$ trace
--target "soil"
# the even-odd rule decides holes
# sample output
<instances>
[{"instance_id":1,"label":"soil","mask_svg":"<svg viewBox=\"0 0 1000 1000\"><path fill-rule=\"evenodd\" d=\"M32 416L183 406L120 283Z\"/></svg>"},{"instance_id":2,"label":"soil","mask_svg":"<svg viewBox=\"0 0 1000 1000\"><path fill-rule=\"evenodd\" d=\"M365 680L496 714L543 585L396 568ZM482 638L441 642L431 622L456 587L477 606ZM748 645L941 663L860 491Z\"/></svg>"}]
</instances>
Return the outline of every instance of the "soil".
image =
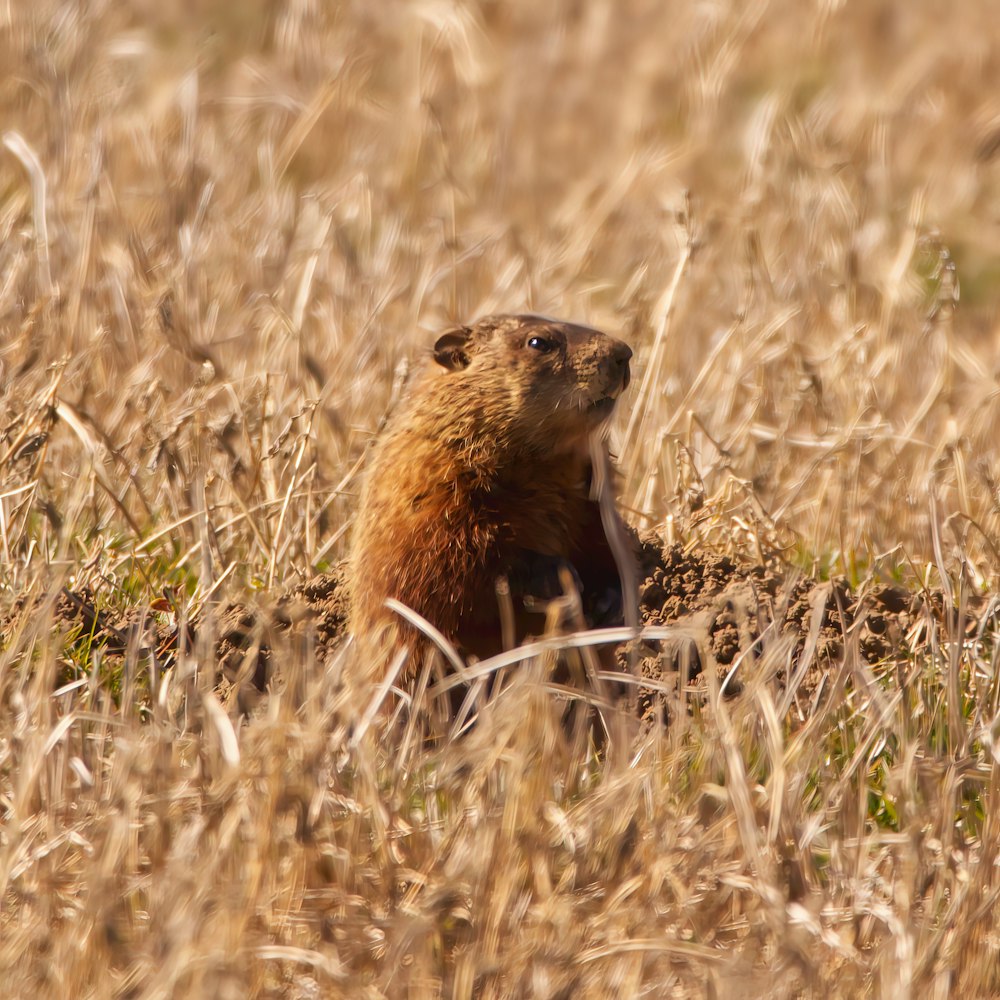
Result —
<instances>
[{"instance_id":1,"label":"soil","mask_svg":"<svg viewBox=\"0 0 1000 1000\"><path fill-rule=\"evenodd\" d=\"M287 591L269 605L234 602L211 605L186 622L168 596L147 605L119 608L101 607L91 589L60 592L51 614L73 647L86 643L101 647L104 666L111 671L130 654L144 661L154 660L161 672L174 664L180 648L195 648L204 641L213 646L218 667L217 683L222 695L235 695L246 709L253 706L256 693L266 691L274 675L274 648L284 642L305 641L322 660L345 631L346 599L340 570L315 577ZM10 614L0 619L0 647L28 611L37 612L40 602L17 600ZM73 679L71 668L58 678L60 683Z\"/></svg>"},{"instance_id":2,"label":"soil","mask_svg":"<svg viewBox=\"0 0 1000 1000\"><path fill-rule=\"evenodd\" d=\"M673 641L645 642L618 651L623 669L637 653L640 673L660 686L643 692L639 703L645 717L663 710L662 688L673 688L685 677L692 691L706 690L714 679L730 697L740 693L748 680L767 668L781 684L795 684L795 697L805 704L819 696L831 666L841 662L848 647L856 650L860 661L873 666L895 655L912 655L929 642L932 631L949 638L960 631L964 637L975 632L985 602L972 594L964 597L961 624L957 610L940 592L910 591L898 586L872 583L853 590L842 576L819 583L775 559L763 564L663 544L655 535L641 538L640 609L644 626L667 626L677 635Z\"/></svg>"},{"instance_id":3,"label":"soil","mask_svg":"<svg viewBox=\"0 0 1000 1000\"><path fill-rule=\"evenodd\" d=\"M774 559L762 564L718 554L689 551L648 534L640 539L640 608L643 625L669 628L668 637L642 640L620 647L617 660L624 670L633 665L652 685L641 690L640 709L647 719L668 711L680 685L695 696L717 682L728 696L737 696L751 679L766 670L781 684L794 683L796 699L805 704L819 695L830 667L842 661L846 650L856 651L859 661L873 666L896 654L916 653L934 635L974 634L984 605L982 598L965 596L961 623L956 609L940 592L910 591L894 585L872 584L853 590L842 577L818 583ZM347 611L342 568L290 589L269 605L235 602L209 607L183 625L169 598L121 611L97 609L93 593L62 591L53 612L75 641L101 644L105 659L127 656L131 650L167 669L176 657L184 628L187 648L209 641L215 649L220 688L250 706L276 675L274 648L289 642L307 642L322 661L346 631ZM25 610L22 600L0 624L0 639L8 636Z\"/></svg>"}]
</instances>

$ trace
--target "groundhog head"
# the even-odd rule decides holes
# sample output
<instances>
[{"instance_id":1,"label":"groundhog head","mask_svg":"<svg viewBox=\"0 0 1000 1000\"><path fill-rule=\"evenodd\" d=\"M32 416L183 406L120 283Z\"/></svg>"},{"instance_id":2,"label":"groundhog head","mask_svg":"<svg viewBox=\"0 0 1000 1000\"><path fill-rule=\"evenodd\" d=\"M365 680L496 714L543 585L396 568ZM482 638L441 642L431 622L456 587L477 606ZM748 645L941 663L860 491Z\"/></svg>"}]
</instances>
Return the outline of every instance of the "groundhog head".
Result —
<instances>
[{"instance_id":1,"label":"groundhog head","mask_svg":"<svg viewBox=\"0 0 1000 1000\"><path fill-rule=\"evenodd\" d=\"M629 382L629 361L633 353L626 344L595 329L534 315L491 316L443 334L435 343L434 358L445 371L445 377L489 387L493 416L501 399L507 402L505 415L520 426L548 437L554 433L589 433L610 416L616 401Z\"/></svg>"}]
</instances>

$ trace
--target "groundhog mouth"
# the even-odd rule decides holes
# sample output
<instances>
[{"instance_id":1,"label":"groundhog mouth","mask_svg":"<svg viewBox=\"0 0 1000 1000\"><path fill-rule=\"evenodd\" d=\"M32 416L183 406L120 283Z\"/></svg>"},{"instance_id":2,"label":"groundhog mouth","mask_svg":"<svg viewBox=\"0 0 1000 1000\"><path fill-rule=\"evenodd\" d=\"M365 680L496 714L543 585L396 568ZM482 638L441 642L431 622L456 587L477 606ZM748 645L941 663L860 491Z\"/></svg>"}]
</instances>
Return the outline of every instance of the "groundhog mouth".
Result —
<instances>
[{"instance_id":1,"label":"groundhog mouth","mask_svg":"<svg viewBox=\"0 0 1000 1000\"><path fill-rule=\"evenodd\" d=\"M587 413L597 420L603 420L610 416L614 409L617 399L621 392L620 387L614 394L603 397L590 403L586 408Z\"/></svg>"},{"instance_id":2,"label":"groundhog mouth","mask_svg":"<svg viewBox=\"0 0 1000 1000\"><path fill-rule=\"evenodd\" d=\"M586 407L587 412L598 420L602 420L610 416L620 395L624 392L630 382L630 375L627 367L619 384L610 389L601 398L591 401Z\"/></svg>"}]
</instances>

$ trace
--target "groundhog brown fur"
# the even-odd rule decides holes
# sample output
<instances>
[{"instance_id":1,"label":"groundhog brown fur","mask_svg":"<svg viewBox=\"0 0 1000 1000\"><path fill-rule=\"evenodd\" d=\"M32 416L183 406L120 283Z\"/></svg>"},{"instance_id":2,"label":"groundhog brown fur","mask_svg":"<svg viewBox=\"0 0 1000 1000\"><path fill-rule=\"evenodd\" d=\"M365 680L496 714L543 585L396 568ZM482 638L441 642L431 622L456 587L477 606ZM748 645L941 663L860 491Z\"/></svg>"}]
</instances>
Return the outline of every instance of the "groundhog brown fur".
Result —
<instances>
[{"instance_id":1,"label":"groundhog brown fur","mask_svg":"<svg viewBox=\"0 0 1000 1000\"><path fill-rule=\"evenodd\" d=\"M350 629L365 642L393 626L397 640L414 646L420 634L384 604L393 597L426 618L463 652L486 657L504 648L496 585L501 578L508 580L518 641L541 632L545 617L527 610L532 598L558 597L567 572L581 590L584 606L599 609L590 618L621 617L620 575L593 492L591 437L611 415L616 399L628 384L631 349L622 342L591 328L532 315L499 315L447 332L436 341L433 360L418 374L376 444L363 486L349 563Z\"/></svg>"}]
</instances>

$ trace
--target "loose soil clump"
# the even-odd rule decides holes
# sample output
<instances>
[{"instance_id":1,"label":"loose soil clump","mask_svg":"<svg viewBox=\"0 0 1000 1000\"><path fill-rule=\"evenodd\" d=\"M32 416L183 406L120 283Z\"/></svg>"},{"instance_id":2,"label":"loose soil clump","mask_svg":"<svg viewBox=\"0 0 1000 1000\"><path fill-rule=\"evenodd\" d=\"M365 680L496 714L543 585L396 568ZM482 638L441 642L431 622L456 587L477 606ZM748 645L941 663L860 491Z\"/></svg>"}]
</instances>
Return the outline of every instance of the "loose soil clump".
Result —
<instances>
[{"instance_id":1,"label":"loose soil clump","mask_svg":"<svg viewBox=\"0 0 1000 1000\"><path fill-rule=\"evenodd\" d=\"M854 644L861 661L873 666L900 652L916 654L935 629L946 638L975 632L983 606L982 599L970 594L965 597L961 620L957 609L940 592L910 591L896 585L870 584L853 590L842 576L819 582L773 559L762 564L714 553L698 553L648 534L641 539L642 581L638 592L642 625L669 628L674 638L640 640L636 648L624 647L618 656L623 668L637 654L640 674L657 685L644 691L639 703L647 716L662 706L662 695L676 688L679 679L694 692L708 690L710 673L728 696L740 693L749 678L759 674L762 663L769 663L779 684L795 683L797 695L807 701L817 694L832 665L841 661L849 644Z\"/></svg>"}]
</instances>

